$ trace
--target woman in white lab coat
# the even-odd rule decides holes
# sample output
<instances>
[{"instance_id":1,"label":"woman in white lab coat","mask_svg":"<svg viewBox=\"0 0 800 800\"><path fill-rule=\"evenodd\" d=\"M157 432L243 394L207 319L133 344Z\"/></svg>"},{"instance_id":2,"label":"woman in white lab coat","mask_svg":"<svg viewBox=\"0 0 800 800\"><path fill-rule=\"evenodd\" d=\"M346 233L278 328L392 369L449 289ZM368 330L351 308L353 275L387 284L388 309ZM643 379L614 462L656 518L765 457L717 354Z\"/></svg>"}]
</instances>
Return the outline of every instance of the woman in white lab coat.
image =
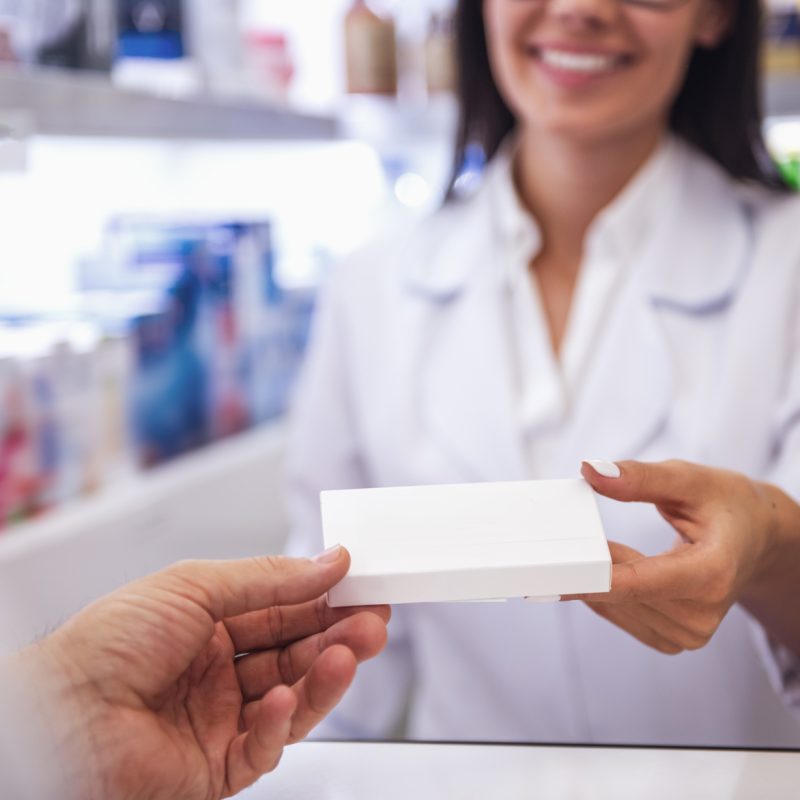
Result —
<instances>
[{"instance_id":1,"label":"woman in white lab coat","mask_svg":"<svg viewBox=\"0 0 800 800\"><path fill-rule=\"evenodd\" d=\"M387 652L364 671L324 734L348 737L386 736L394 730L410 691L408 735L424 739L772 746L800 746L796 625L800 617L800 560L796 541L782 540L781 576L765 580L769 509L777 496L792 512L800 484L800 207L774 172L761 139L757 77L758 3L750 0L466 0L458 8L462 111L457 154L479 141L490 160L480 188L466 199L454 193L433 218L363 250L339 269L324 298L304 379L298 393L290 465L295 551L319 548L318 491L332 488L573 477L584 458L677 460L643 482L639 464L624 463L618 485L586 466L583 472L604 495L652 502L632 505L602 500L605 529L615 542L615 603L441 605L397 608ZM681 595L680 582L653 580L648 597L632 582L666 564L694 574L694 593ZM677 529L684 538L672 561L652 557L673 547ZM737 475L691 465L723 466Z\"/></svg>"}]
</instances>

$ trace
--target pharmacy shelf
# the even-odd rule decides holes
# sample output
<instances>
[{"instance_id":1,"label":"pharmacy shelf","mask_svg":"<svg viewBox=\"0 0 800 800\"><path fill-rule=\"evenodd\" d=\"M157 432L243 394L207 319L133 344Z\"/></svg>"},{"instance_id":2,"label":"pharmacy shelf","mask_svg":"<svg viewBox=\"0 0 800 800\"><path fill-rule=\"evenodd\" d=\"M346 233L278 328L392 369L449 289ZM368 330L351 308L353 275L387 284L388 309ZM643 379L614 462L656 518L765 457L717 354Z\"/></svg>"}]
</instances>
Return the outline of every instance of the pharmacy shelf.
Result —
<instances>
[{"instance_id":1,"label":"pharmacy shelf","mask_svg":"<svg viewBox=\"0 0 800 800\"><path fill-rule=\"evenodd\" d=\"M73 502L36 521L20 524L0 536L0 629L17 645L22 645L44 630L50 629L92 600L126 582L185 558L237 558L281 552L288 529L285 505L283 468L286 439L285 424L276 423L232 437L152 470L134 475L94 496Z\"/></svg>"},{"instance_id":2,"label":"pharmacy shelf","mask_svg":"<svg viewBox=\"0 0 800 800\"><path fill-rule=\"evenodd\" d=\"M115 87L105 76L59 70L26 70L6 66L0 68L0 122L5 114L27 116L34 132L45 135L113 137L180 140L329 140L338 136L338 124L335 118L302 114L255 103L219 101L210 99L171 99Z\"/></svg>"},{"instance_id":3,"label":"pharmacy shelf","mask_svg":"<svg viewBox=\"0 0 800 800\"><path fill-rule=\"evenodd\" d=\"M431 103L405 103L374 98L347 98L338 117L305 114L254 103L201 99L173 99L115 87L105 76L54 69L25 70L0 64L0 127L17 128L20 120L25 120L33 132L46 135L186 140L309 140L324 141L343 137L365 140L378 146L391 142L395 144L422 143L433 140L450 140L457 120L457 108L452 97L437 98ZM767 116L800 116L800 75L773 75L768 78L765 89Z\"/></svg>"},{"instance_id":4,"label":"pharmacy shelf","mask_svg":"<svg viewBox=\"0 0 800 800\"><path fill-rule=\"evenodd\" d=\"M768 117L789 117L800 116L800 74L788 74L786 75L770 75L766 83L765 90L765 109Z\"/></svg>"}]
</instances>

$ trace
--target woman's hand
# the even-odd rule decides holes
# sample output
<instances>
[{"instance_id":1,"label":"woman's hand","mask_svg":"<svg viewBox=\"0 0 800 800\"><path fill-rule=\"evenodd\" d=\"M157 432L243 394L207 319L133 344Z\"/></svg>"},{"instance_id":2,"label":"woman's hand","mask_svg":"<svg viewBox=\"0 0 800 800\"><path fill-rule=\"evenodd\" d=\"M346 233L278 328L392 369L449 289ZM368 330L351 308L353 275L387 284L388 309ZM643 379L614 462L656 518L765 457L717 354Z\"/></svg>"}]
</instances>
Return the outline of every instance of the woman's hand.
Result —
<instances>
[{"instance_id":1,"label":"woman's hand","mask_svg":"<svg viewBox=\"0 0 800 800\"><path fill-rule=\"evenodd\" d=\"M237 793L277 765L284 746L302 738L337 704L353 679L358 662L376 656L385 644L389 608L329 609L323 594L345 576L351 560L343 548L313 560L262 558L231 562L186 562L129 585L89 607L46 640L16 657L17 664L29 674L52 722L71 790L82 780L76 798L219 798Z\"/></svg>"},{"instance_id":2,"label":"woman's hand","mask_svg":"<svg viewBox=\"0 0 800 800\"><path fill-rule=\"evenodd\" d=\"M740 602L762 621L767 630L800 655L800 507L775 487L755 482L740 474L677 461L649 464L628 461L617 464L620 477L612 477L614 465L605 463L602 474L585 462L581 473L597 492L615 500L653 503L679 535L672 550L650 558L625 545L610 542L613 564L612 591L607 594L573 596L566 600L582 599L597 613L651 647L668 654L698 649L707 644L734 603Z\"/></svg>"}]
</instances>

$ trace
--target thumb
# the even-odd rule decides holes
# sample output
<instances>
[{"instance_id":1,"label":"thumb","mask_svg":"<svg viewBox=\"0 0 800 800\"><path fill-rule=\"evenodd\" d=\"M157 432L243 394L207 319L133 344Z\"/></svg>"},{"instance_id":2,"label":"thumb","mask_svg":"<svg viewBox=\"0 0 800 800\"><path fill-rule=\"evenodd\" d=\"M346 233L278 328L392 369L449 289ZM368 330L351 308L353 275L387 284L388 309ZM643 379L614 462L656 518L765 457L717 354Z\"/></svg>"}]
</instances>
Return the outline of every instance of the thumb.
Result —
<instances>
[{"instance_id":1,"label":"thumb","mask_svg":"<svg viewBox=\"0 0 800 800\"><path fill-rule=\"evenodd\" d=\"M346 574L350 565L350 555L344 547L335 547L312 559L300 559L271 556L232 561L189 561L179 563L146 579L152 588L180 593L182 597L190 599L205 610L216 621L275 606L296 605L318 598L338 583Z\"/></svg>"},{"instance_id":2,"label":"thumb","mask_svg":"<svg viewBox=\"0 0 800 800\"><path fill-rule=\"evenodd\" d=\"M621 461L617 463L584 461L580 472L596 492L612 499L624 502L640 502L651 503L663 510L673 514L698 510L708 495L707 491L708 469L687 462L672 460L658 463L646 463L634 461ZM618 472L618 477L610 477Z\"/></svg>"}]
</instances>

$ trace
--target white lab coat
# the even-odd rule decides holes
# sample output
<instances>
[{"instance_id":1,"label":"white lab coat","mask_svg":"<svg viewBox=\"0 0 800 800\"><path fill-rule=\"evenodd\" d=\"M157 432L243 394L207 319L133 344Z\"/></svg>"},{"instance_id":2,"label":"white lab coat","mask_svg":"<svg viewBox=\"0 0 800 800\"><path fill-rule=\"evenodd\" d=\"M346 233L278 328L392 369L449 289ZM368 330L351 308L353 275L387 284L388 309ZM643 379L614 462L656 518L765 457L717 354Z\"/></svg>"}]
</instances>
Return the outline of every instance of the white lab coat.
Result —
<instances>
[{"instance_id":1,"label":"white lab coat","mask_svg":"<svg viewBox=\"0 0 800 800\"><path fill-rule=\"evenodd\" d=\"M663 211L646 232L646 244L600 332L566 431L546 477L575 477L582 458L662 460L675 457L729 468L778 483L797 497L800 493L800 200L737 186L704 156L680 146L663 185ZM366 248L339 269L326 292L295 410L290 459L290 483L294 528L291 552L312 551L321 546L318 495L321 489L530 478L517 421L506 322L495 275L503 257L496 208L486 187L469 201L446 207L420 226ZM437 605L396 607L387 652L362 669L347 699L321 732L328 736L369 737L389 734L412 687L408 734L419 739L627 743L753 746L800 746L800 716L781 693L780 678L761 630L741 609L734 607L707 648L673 657L658 654L578 604L535 606L514 602L503 605ZM603 502L601 510L609 537L651 554L671 547L675 534L651 507Z\"/></svg>"}]
</instances>

